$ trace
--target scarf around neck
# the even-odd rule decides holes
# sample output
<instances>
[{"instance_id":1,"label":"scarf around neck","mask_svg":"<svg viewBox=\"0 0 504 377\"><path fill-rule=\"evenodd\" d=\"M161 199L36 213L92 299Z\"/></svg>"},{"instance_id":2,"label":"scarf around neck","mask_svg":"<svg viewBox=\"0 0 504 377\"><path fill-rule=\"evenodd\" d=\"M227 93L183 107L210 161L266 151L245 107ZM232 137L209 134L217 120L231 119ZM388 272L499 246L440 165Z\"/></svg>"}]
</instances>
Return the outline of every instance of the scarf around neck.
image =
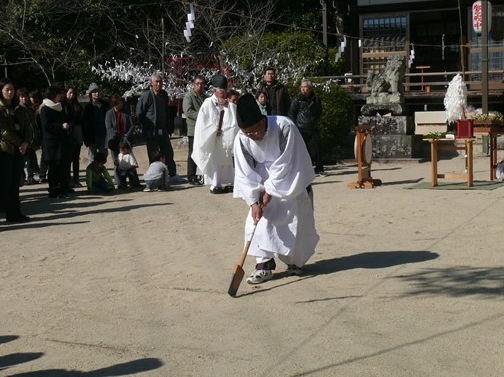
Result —
<instances>
[{"instance_id":1,"label":"scarf around neck","mask_svg":"<svg viewBox=\"0 0 504 377\"><path fill-rule=\"evenodd\" d=\"M62 104L60 103L56 103L51 100L47 98L43 100L43 105L47 107L56 111L61 112L62 110Z\"/></svg>"}]
</instances>

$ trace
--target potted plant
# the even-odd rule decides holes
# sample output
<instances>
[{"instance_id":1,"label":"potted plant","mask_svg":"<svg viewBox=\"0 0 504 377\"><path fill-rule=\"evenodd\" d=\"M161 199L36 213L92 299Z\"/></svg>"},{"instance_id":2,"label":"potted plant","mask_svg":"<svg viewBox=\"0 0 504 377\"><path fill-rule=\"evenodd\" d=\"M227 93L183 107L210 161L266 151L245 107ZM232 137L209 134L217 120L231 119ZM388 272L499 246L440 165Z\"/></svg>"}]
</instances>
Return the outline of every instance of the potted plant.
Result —
<instances>
[{"instance_id":1,"label":"potted plant","mask_svg":"<svg viewBox=\"0 0 504 377\"><path fill-rule=\"evenodd\" d=\"M487 113L482 113L482 109L477 109L473 111L470 111L468 114L469 119L472 119L474 127L483 127L500 126L504 126L504 115L497 111L490 111Z\"/></svg>"}]
</instances>

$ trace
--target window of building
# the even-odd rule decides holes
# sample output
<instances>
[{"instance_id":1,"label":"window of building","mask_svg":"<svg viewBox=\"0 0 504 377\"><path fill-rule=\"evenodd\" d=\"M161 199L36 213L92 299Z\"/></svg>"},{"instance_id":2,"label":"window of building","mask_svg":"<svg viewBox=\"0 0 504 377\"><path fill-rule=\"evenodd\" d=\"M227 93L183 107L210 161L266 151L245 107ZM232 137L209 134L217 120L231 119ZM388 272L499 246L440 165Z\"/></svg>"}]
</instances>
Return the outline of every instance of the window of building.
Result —
<instances>
[{"instance_id":1,"label":"window of building","mask_svg":"<svg viewBox=\"0 0 504 377\"><path fill-rule=\"evenodd\" d=\"M401 15L379 16L370 16L366 15L361 17L361 34L362 38L361 59L361 72L366 73L370 70L376 73L384 70L388 57L392 55L405 55L408 48L407 43L408 17L404 14Z\"/></svg>"}]
</instances>

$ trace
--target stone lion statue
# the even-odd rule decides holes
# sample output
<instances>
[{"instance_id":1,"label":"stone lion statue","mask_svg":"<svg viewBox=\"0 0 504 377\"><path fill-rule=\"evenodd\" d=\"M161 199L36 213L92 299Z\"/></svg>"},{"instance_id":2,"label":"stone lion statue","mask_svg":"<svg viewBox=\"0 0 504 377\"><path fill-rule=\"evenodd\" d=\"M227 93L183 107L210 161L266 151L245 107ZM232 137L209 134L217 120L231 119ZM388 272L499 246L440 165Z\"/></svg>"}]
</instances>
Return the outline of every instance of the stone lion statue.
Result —
<instances>
[{"instance_id":1,"label":"stone lion statue","mask_svg":"<svg viewBox=\"0 0 504 377\"><path fill-rule=\"evenodd\" d=\"M366 84L370 90L370 95L367 100L367 103L399 103L404 91L403 87L403 83L405 75L405 64L404 57L396 55L388 58L384 71L379 74L374 74L372 70L368 71ZM389 92L392 95L388 95Z\"/></svg>"}]
</instances>

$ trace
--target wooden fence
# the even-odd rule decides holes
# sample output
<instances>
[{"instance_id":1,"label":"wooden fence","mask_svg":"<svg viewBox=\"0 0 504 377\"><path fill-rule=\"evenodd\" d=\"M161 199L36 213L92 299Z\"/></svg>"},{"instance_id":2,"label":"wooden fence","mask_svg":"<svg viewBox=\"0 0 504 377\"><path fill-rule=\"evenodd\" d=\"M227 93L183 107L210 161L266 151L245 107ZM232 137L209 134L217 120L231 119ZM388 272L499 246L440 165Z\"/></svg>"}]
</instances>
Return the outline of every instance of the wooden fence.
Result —
<instances>
[{"instance_id":1,"label":"wooden fence","mask_svg":"<svg viewBox=\"0 0 504 377\"><path fill-rule=\"evenodd\" d=\"M405 73L404 90L406 93L415 92L429 93L438 92L445 92L450 82L456 74L461 72L424 72L414 73ZM346 74L342 76L320 76L317 78L326 79L330 79L335 81L340 85L352 93L368 93L368 88L366 84L367 75L358 75ZM489 90L498 91L502 92L504 89L504 70L489 70L489 79L488 86ZM465 82L469 91L481 92L481 71L465 71Z\"/></svg>"}]
</instances>

